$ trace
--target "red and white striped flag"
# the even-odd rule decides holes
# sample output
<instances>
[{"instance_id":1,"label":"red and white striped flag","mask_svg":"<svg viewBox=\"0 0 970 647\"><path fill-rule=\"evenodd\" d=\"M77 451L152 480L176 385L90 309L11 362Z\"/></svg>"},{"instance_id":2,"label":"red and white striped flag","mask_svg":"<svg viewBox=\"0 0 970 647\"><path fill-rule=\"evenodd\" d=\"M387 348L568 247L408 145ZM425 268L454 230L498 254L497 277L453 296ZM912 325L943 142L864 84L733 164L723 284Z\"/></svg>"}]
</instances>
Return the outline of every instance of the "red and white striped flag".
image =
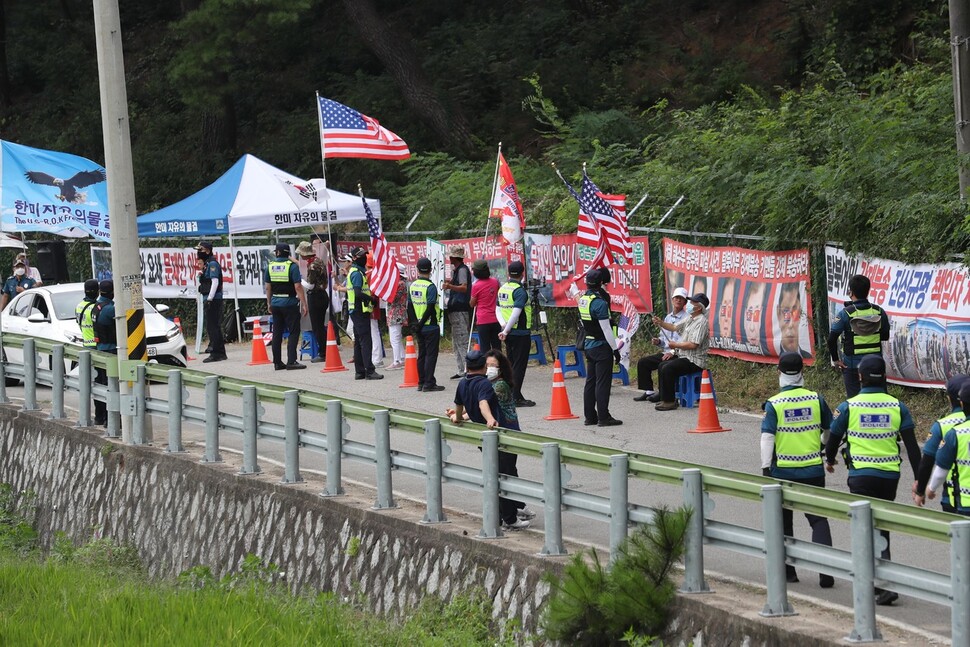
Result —
<instances>
[{"instance_id":1,"label":"red and white striped flag","mask_svg":"<svg viewBox=\"0 0 970 647\"><path fill-rule=\"evenodd\" d=\"M503 236L510 243L516 243L522 238L525 227L524 214L513 175L500 151L498 157L498 172L493 193L494 198L490 211L490 217L501 218Z\"/></svg>"},{"instance_id":2,"label":"red and white striped flag","mask_svg":"<svg viewBox=\"0 0 970 647\"><path fill-rule=\"evenodd\" d=\"M372 294L388 302L392 300L397 291L400 275L386 240L381 230L380 225L363 196L362 197L371 243L372 257L374 266L369 277L369 286Z\"/></svg>"},{"instance_id":3,"label":"red and white striped flag","mask_svg":"<svg viewBox=\"0 0 970 647\"><path fill-rule=\"evenodd\" d=\"M602 265L611 265L615 259L623 258L627 263L632 263L632 244L627 223L625 203L625 195L609 195L601 193L594 183L584 174L581 194L577 198L580 208L577 230L577 243L599 248L601 241L605 242L607 254L598 249L597 258L603 256Z\"/></svg>"},{"instance_id":4,"label":"red and white striped flag","mask_svg":"<svg viewBox=\"0 0 970 647\"><path fill-rule=\"evenodd\" d=\"M323 158L362 158L392 160L402 160L410 157L410 152L404 140L391 131L381 126L378 121L340 103L318 96L318 110L322 141Z\"/></svg>"}]
</instances>

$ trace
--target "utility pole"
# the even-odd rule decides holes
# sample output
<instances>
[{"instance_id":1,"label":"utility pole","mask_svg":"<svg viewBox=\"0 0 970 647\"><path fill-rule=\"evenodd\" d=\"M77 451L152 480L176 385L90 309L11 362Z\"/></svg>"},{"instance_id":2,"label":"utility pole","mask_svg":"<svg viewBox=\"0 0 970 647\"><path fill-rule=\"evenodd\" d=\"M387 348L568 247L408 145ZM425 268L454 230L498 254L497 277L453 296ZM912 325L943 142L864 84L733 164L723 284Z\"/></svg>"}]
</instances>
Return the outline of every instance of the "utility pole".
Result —
<instances>
[{"instance_id":1,"label":"utility pole","mask_svg":"<svg viewBox=\"0 0 970 647\"><path fill-rule=\"evenodd\" d=\"M970 182L970 171L967 160L970 155L970 105L970 40L970 0L949 0L949 19L955 115L956 142L959 159L959 183L961 200L965 200Z\"/></svg>"},{"instance_id":2,"label":"utility pole","mask_svg":"<svg viewBox=\"0 0 970 647\"><path fill-rule=\"evenodd\" d=\"M137 233L136 210L120 18L118 0L93 0L99 75L110 225L110 241L115 292L116 324L118 347L119 382L121 394L122 436L125 443L132 443L133 405L130 369L134 363L145 358L146 350L143 291Z\"/></svg>"}]
</instances>

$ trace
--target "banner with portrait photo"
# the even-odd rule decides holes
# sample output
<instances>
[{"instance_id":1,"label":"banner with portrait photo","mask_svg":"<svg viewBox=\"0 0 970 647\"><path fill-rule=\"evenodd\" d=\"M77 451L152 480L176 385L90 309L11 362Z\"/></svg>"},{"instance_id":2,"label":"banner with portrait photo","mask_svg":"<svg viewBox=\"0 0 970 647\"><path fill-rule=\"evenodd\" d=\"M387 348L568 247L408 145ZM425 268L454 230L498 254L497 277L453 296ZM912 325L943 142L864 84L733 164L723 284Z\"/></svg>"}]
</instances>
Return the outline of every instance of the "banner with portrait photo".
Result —
<instances>
[{"instance_id":1,"label":"banner with portrait photo","mask_svg":"<svg viewBox=\"0 0 970 647\"><path fill-rule=\"evenodd\" d=\"M908 265L897 261L846 255L839 247L827 246L825 252L828 307L829 321L833 321L849 299L848 281L855 273L867 276L872 282L868 301L885 309L890 323L890 339L884 353L889 381L913 387L942 387L950 375L970 373L970 270L957 263Z\"/></svg>"},{"instance_id":2,"label":"banner with portrait photo","mask_svg":"<svg viewBox=\"0 0 970 647\"><path fill-rule=\"evenodd\" d=\"M692 295L703 292L709 298L710 353L764 363L775 363L782 352L800 352L807 366L814 363L815 335L812 325L812 305L810 297L809 254L807 249L777 252L744 249L736 247L705 247L683 243L665 238L663 242L665 281L668 298L677 287L683 287Z\"/></svg>"}]
</instances>

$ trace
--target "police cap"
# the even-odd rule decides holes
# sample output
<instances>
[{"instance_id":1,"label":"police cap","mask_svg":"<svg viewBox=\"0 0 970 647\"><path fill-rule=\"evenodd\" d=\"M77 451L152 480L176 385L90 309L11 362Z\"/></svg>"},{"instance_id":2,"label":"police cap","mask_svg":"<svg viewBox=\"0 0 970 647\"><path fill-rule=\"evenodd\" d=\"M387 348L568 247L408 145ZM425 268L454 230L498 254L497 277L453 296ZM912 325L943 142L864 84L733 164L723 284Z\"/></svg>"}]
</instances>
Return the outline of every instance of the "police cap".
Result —
<instances>
[{"instance_id":1,"label":"police cap","mask_svg":"<svg viewBox=\"0 0 970 647\"><path fill-rule=\"evenodd\" d=\"M432 263L427 257L423 257L418 259L416 266L418 271L423 273L430 272L432 268Z\"/></svg>"},{"instance_id":2,"label":"police cap","mask_svg":"<svg viewBox=\"0 0 970 647\"><path fill-rule=\"evenodd\" d=\"M518 261L514 261L508 264L508 274L511 276L521 276L524 272L524 266L522 262Z\"/></svg>"},{"instance_id":3,"label":"police cap","mask_svg":"<svg viewBox=\"0 0 970 647\"><path fill-rule=\"evenodd\" d=\"M886 375L886 365L884 360L881 356L869 354L865 356L861 361L858 368L859 372L862 376L877 379L885 379Z\"/></svg>"},{"instance_id":4,"label":"police cap","mask_svg":"<svg viewBox=\"0 0 970 647\"><path fill-rule=\"evenodd\" d=\"M803 369L803 360L800 353L794 352L785 352L779 358L778 367L780 372L787 375L797 375L801 373Z\"/></svg>"}]
</instances>

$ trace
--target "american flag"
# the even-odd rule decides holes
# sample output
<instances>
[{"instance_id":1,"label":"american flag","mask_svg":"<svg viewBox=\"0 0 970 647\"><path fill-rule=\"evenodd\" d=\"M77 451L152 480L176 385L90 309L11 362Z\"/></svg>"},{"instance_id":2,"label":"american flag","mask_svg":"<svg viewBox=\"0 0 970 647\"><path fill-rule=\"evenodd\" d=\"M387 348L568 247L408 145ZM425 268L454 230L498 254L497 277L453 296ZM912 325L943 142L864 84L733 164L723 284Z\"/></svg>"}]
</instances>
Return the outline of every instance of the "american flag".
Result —
<instances>
[{"instance_id":1,"label":"american flag","mask_svg":"<svg viewBox=\"0 0 970 647\"><path fill-rule=\"evenodd\" d=\"M604 264L609 265L614 258L623 259L628 263L632 263L632 244L627 223L625 203L625 195L604 195L584 172L582 187L580 195L573 194L579 203L580 209L577 231L577 243L599 248L603 240L609 253L604 255ZM597 258L603 251L598 250Z\"/></svg>"},{"instance_id":2,"label":"american flag","mask_svg":"<svg viewBox=\"0 0 970 647\"><path fill-rule=\"evenodd\" d=\"M394 133L380 125L378 121L340 103L318 96L323 158L363 158L389 160L402 160L410 157L410 152L404 140Z\"/></svg>"},{"instance_id":3,"label":"american flag","mask_svg":"<svg viewBox=\"0 0 970 647\"><path fill-rule=\"evenodd\" d=\"M389 246L381 230L380 225L363 196L362 197L371 244L372 256L374 265L369 278L369 286L372 294L388 302L392 300L397 291L400 277L395 260L391 253Z\"/></svg>"}]
</instances>

